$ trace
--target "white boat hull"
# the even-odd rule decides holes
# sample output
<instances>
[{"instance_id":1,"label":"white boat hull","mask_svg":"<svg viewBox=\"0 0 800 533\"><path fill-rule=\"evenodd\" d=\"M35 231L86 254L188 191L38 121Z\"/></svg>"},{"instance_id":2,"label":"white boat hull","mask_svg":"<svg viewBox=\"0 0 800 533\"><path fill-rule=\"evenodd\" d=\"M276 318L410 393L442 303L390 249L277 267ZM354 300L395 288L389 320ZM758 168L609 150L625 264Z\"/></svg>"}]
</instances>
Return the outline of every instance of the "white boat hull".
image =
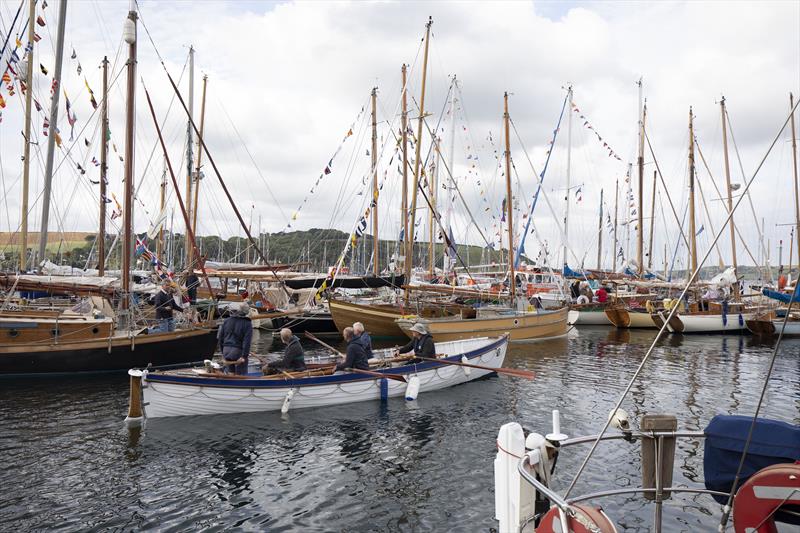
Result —
<instances>
[{"instance_id":1,"label":"white boat hull","mask_svg":"<svg viewBox=\"0 0 800 533\"><path fill-rule=\"evenodd\" d=\"M568 318L568 324L573 325L612 325L607 316L604 310L573 310L575 309L569 311Z\"/></svg>"},{"instance_id":2,"label":"white boat hull","mask_svg":"<svg viewBox=\"0 0 800 533\"><path fill-rule=\"evenodd\" d=\"M408 385L400 381L379 379L356 374L341 373L330 376L281 380L220 378L176 376L167 372L145 374L142 381L145 413L148 418L216 414L242 413L281 410L291 390L290 409L312 408L404 396ZM428 392L471 381L493 372L486 370L426 362L393 369L392 375L419 376L420 392ZM486 338L462 340L436 344L437 353L445 354L458 363L465 354L469 363L494 368L501 367L505 357L508 337L490 339Z\"/></svg>"},{"instance_id":3,"label":"white boat hull","mask_svg":"<svg viewBox=\"0 0 800 533\"><path fill-rule=\"evenodd\" d=\"M747 330L746 321L754 318L757 313L730 313L723 320L723 315L716 314L700 315L676 315L667 327L670 332L675 333L739 333ZM664 317L668 316L668 312L662 312Z\"/></svg>"}]
</instances>

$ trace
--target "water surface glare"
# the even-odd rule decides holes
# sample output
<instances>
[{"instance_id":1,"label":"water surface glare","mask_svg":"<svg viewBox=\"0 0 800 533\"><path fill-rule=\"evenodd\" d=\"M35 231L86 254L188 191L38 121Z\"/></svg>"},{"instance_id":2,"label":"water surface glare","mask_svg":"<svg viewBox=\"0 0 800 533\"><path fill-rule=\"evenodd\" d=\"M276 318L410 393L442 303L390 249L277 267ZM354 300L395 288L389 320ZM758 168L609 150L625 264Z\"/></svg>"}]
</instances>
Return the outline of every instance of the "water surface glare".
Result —
<instances>
[{"instance_id":1,"label":"water surface glare","mask_svg":"<svg viewBox=\"0 0 800 533\"><path fill-rule=\"evenodd\" d=\"M600 327L573 330L567 338L510 346L505 366L536 370L536 381L492 377L419 397L414 403L398 399L292 412L179 418L149 420L141 430L128 430L122 423L127 407L127 376L106 375L60 378L0 380L0 450L6 466L0 470L0 531L44 529L91 531L157 529L167 531L205 530L336 531L489 531L497 525L494 519L493 468L497 430L503 423L515 420L544 434L550 431L551 408L562 410L562 431L573 437L598 432L656 332L612 330ZM676 413L681 430L702 430L715 413L753 414L772 346L739 336L672 336L661 341L623 406L635 421L644 413ZM765 400L764 415L800 424L800 341L785 340ZM600 445L575 493L640 484L637 445ZM706 496L674 497L665 504L665 531L713 531L720 507ZM602 503L621 531L649 531L653 507L638 500L619 496ZM702 442L679 441L673 484L696 486L702 481ZM577 448L559 458L558 485L564 487L589 448ZM276 350L269 335L258 337L258 351Z\"/></svg>"}]
</instances>

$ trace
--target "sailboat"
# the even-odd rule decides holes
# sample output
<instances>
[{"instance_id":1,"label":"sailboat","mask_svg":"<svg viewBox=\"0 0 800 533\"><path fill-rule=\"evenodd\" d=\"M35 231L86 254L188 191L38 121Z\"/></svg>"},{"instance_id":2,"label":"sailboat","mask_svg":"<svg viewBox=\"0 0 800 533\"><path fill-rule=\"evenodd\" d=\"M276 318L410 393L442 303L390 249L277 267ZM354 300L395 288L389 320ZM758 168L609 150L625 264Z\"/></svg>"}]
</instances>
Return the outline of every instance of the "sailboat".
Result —
<instances>
[{"instance_id":1,"label":"sailboat","mask_svg":"<svg viewBox=\"0 0 800 533\"><path fill-rule=\"evenodd\" d=\"M474 317L463 316L443 318L402 317L396 320L399 327L409 336L411 328L416 323L423 323L433 337L438 340L449 340L462 339L479 336L489 336L508 331L511 341L523 341L562 336L567 333L568 307L552 310L529 310L525 302L526 296L518 294L517 281L514 264L515 253L513 223L513 202L511 182L511 160L508 103L508 93L504 93L504 106L506 181L506 215L509 240L508 254L509 290L510 307L480 308Z\"/></svg>"},{"instance_id":2,"label":"sailboat","mask_svg":"<svg viewBox=\"0 0 800 533\"><path fill-rule=\"evenodd\" d=\"M135 366L165 366L203 360L213 354L217 343L215 331L209 327L153 334L147 334L147 328L136 329L131 319L132 306L131 259L133 250L132 207L134 172L134 123L136 72L136 30L137 12L131 10L125 23L123 37L129 48L129 59L127 65L127 122L125 146L125 197L123 215L123 245L120 301L122 309L114 323L117 327L112 331L110 318L66 318L60 313L55 317L37 316L35 312L24 319L1 320L6 337L0 339L0 375L117 371L123 371ZM66 13L66 2L61 2L57 57L63 56L63 24ZM48 202L44 203L40 250L42 258L46 244ZM45 183L46 191L52 178L52 166L48 164ZM94 290L101 295L108 294L108 287L94 286ZM50 140L55 136L56 121L50 123ZM57 90L53 98L53 116L57 115ZM106 116L106 93L104 92L102 116ZM53 154L48 150L48 162ZM46 336L40 333L48 329ZM20 321L14 326L13 320Z\"/></svg>"}]
</instances>

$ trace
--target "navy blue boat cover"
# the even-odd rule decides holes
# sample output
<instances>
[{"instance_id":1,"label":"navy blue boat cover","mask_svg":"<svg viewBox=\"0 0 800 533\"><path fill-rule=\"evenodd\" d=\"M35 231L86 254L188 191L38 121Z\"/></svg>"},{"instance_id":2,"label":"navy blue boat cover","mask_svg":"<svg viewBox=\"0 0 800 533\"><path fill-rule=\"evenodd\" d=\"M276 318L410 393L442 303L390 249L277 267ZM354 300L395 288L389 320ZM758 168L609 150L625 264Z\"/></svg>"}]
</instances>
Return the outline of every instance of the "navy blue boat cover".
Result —
<instances>
[{"instance_id":1,"label":"navy blue boat cover","mask_svg":"<svg viewBox=\"0 0 800 533\"><path fill-rule=\"evenodd\" d=\"M705 431L706 435L704 455L704 468L705 484L707 489L725 492L730 492L753 417L728 415L717 415L711 421ZM774 464L792 462L800 460L800 427L784 422L762 418L758 418L755 426L740 480L740 485L761 469ZM714 497L721 503L725 503L724 498Z\"/></svg>"}]
</instances>

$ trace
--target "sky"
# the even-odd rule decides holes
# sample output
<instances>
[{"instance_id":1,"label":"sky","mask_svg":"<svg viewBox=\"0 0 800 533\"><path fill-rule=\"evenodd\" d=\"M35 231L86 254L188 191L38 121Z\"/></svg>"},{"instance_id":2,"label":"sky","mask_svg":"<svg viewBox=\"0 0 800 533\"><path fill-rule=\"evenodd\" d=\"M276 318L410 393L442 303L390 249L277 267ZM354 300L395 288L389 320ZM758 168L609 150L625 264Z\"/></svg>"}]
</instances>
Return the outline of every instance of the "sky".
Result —
<instances>
[{"instance_id":1,"label":"sky","mask_svg":"<svg viewBox=\"0 0 800 533\"><path fill-rule=\"evenodd\" d=\"M788 261L789 234L794 214L790 133L778 134L789 113L789 92L800 93L800 2L196 2L140 1L139 11L136 111L136 231L146 231L159 212L159 191L164 164L144 91L151 95L179 184L185 183L186 116L173 94L164 66L188 97L188 49L195 48L194 114L199 123L202 77L208 76L204 140L235 202L254 232L331 227L352 232L367 208L371 194L371 90L377 86L378 167L380 237L394 240L400 232L400 182L396 137L400 131L401 64L409 64L409 117L418 118L425 24L432 17L425 105L426 127L440 136L438 206L451 222L456 242L499 246L508 241L500 215L505 191L503 117L503 94L508 91L516 233L524 226L568 88L573 86L573 106L564 112L526 240L526 255L535 260L546 247L551 264L560 264L564 213L569 202L569 264L597 267L599 196L604 195L602 267L610 268L614 254L608 222L617 202L618 235L625 257L636 257L635 229L624 223L638 205L636 166L640 77L647 104L646 128L655 156L645 149L644 240L648 249L653 176L657 163L667 189L658 181L655 210L653 267L668 263L683 269L687 260L686 247L677 247L680 224L687 225L689 108L693 108L695 134L706 163L697 154L696 225L701 258L727 215L714 187L725 193L720 100L725 95L733 138L728 138L732 183L751 178L777 135L776 143L734 217L744 242L737 245L740 264L752 264L768 253L776 264L782 239L784 264ZM62 93L59 110L62 147L56 151L50 231L97 231L99 169L91 163L99 154L98 114L90 104L86 82L101 99L103 55L111 61L109 102L112 139L108 188L121 200L123 167L126 51L121 36L129 2L82 0L67 5L63 85L77 117L72 143ZM34 95L44 109L34 117L30 228L38 231L47 136L42 135L52 76L59 1L36 7L46 26L36 26ZM19 229L23 107L20 91L10 97L5 82L0 92L6 101L0 125L0 231ZM231 236L243 234L207 157L203 153L198 234ZM19 4L16 0L0 1L0 36L7 36ZM725 230L708 263L731 262L730 239ZM420 147L425 169L438 162L426 132ZM427 211L418 212L420 240L428 240ZM181 214L176 208L168 224L182 232ZM451 194L441 188L452 165ZM174 190L168 186L168 206L176 206ZM764 226L764 243L760 245L756 222ZM626 183L629 162L633 164L633 178Z\"/></svg>"}]
</instances>

